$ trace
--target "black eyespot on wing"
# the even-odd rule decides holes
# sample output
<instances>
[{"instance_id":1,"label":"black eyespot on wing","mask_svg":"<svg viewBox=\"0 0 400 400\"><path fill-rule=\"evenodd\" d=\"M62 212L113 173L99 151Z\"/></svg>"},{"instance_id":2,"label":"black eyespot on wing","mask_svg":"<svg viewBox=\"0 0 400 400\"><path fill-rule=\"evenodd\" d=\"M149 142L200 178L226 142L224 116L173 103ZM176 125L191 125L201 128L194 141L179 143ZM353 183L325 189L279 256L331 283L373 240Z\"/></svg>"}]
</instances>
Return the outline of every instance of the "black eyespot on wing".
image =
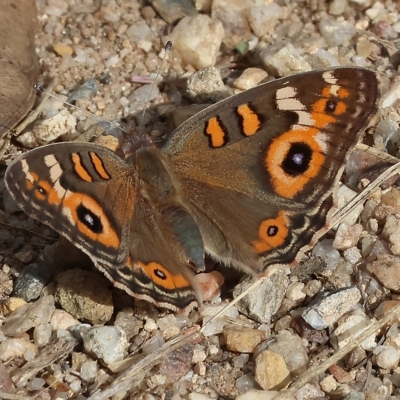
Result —
<instances>
[{"instance_id":1,"label":"black eyespot on wing","mask_svg":"<svg viewBox=\"0 0 400 400\"><path fill-rule=\"evenodd\" d=\"M298 176L304 174L309 168L312 156L312 150L307 144L299 142L300 143L292 143L289 150L286 155L282 163L282 167L285 172L286 173L291 176Z\"/></svg>"},{"instance_id":2,"label":"black eyespot on wing","mask_svg":"<svg viewBox=\"0 0 400 400\"><path fill-rule=\"evenodd\" d=\"M82 223L89 229L94 233L99 234L103 233L103 226L100 218L96 215L90 210L81 204L77 208L77 215L81 223Z\"/></svg>"}]
</instances>

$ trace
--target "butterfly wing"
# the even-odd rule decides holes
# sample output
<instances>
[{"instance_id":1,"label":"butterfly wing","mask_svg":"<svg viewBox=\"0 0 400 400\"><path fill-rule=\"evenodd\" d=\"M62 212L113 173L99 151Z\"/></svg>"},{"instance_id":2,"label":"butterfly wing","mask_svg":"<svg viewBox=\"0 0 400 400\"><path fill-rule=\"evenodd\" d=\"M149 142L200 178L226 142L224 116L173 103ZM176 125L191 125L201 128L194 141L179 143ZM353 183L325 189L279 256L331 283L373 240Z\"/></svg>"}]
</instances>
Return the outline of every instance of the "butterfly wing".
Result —
<instances>
[{"instance_id":1,"label":"butterfly wing","mask_svg":"<svg viewBox=\"0 0 400 400\"><path fill-rule=\"evenodd\" d=\"M114 284L135 297L147 299L158 305L174 309L190 307L197 299L191 281L190 271L186 269L188 260L191 255L197 255L193 251L185 257L173 251L174 245L179 246L178 241L168 227L174 227L174 219L171 220L171 206L164 209L164 216L155 212L156 204L143 195L145 191L138 183L137 175L138 167L128 163L112 151L102 146L86 143L62 143L44 146L26 153L11 163L6 172L5 181L9 191L26 214L48 225L59 233L65 236L79 248L90 256L94 263ZM184 226L196 236L189 219L184 219ZM187 246L182 245L182 254Z\"/></svg>"},{"instance_id":2,"label":"butterfly wing","mask_svg":"<svg viewBox=\"0 0 400 400\"><path fill-rule=\"evenodd\" d=\"M219 259L257 273L262 273L269 264L292 264L300 249L311 242L324 228L333 203L332 196L333 189L339 179L348 155L377 109L379 86L374 72L357 68L338 68L333 70L315 71L284 78L251 89L208 108L188 120L174 131L163 149L170 157L173 171L182 181L185 198L200 227L207 251Z\"/></svg>"},{"instance_id":3,"label":"butterfly wing","mask_svg":"<svg viewBox=\"0 0 400 400\"><path fill-rule=\"evenodd\" d=\"M132 173L128 165L112 151L104 147L86 143L60 143L41 147L26 153L11 163L6 172L5 181L9 191L26 214L48 225L56 231L65 236L78 247L94 257L103 259L107 262L117 264L122 262L127 258L129 247L129 224L133 211L133 204L128 201L134 197L134 187Z\"/></svg>"}]
</instances>

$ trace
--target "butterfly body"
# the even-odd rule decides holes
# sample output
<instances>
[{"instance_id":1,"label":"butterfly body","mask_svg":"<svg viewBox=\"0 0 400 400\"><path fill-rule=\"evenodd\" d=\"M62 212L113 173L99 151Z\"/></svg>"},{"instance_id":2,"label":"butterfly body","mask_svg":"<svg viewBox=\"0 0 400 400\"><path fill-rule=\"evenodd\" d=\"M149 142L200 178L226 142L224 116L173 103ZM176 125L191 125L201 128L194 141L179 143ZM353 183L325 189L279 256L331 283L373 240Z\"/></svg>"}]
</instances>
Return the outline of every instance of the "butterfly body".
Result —
<instances>
[{"instance_id":1,"label":"butterfly body","mask_svg":"<svg viewBox=\"0 0 400 400\"><path fill-rule=\"evenodd\" d=\"M332 194L351 150L376 111L380 89L375 74L369 70L354 68L338 68L297 75L268 83L229 98L206 109L186 121L171 134L162 149L157 149L141 132L125 150L125 160L109 149L90 143L64 143L45 146L26 153L10 165L6 174L6 185L25 213L46 223L65 236L90 256L96 266L118 286L132 295L173 309L190 307L196 300L196 290L191 270L198 272L204 269L204 256L206 252L216 259L255 275L262 275L270 265L293 265L301 249L312 244L324 231L334 202Z\"/></svg>"}]
</instances>

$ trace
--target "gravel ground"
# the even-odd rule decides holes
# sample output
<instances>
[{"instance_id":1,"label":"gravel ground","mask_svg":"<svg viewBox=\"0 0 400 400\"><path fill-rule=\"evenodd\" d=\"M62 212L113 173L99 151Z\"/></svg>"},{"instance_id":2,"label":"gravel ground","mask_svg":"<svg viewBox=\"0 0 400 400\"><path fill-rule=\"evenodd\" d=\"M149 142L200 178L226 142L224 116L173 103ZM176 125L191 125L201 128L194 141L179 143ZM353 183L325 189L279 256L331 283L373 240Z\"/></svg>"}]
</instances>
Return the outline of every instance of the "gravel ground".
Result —
<instances>
[{"instance_id":1,"label":"gravel ground","mask_svg":"<svg viewBox=\"0 0 400 400\"><path fill-rule=\"evenodd\" d=\"M39 118L9 144L0 165L0 375L0 399L193 399L271 399L279 393L288 399L400 399L400 330L397 317L377 325L399 303L400 281L400 191L396 185L397 175L372 194L336 229L325 235L310 253L310 258L291 275L282 270L264 282L261 289L249 296L249 305L235 305L221 319L204 324L250 284L241 273L207 260L207 273L200 278L206 300L201 308L185 313L163 311L142 300L135 300L111 285L83 254L45 226L25 216L7 193L3 177L6 166L17 154L50 142L98 136L98 142L115 149L122 135L116 121L136 120L158 142L163 140L180 122L212 103L263 82L299 72L336 66L362 66L376 71L382 86L382 102L378 119L363 141L374 149L368 153L358 148L347 163L344 180L347 186L339 190L339 205L346 202L395 162L399 152L399 45L400 23L398 2L365 0L301 1L296 2L274 1L217 0L140 2L135 0L105 1L37 0L39 27L35 43L40 65L39 83L59 98L48 99ZM343 357L307 380L292 395L282 391L350 343L355 345ZM172 40L172 50L165 55L166 40ZM358 344L356 337L364 331L369 334ZM74 103L78 108L67 107L60 99ZM149 104L144 117L141 112L149 98ZM251 306L263 311L250 313ZM43 95L37 97L37 108Z\"/></svg>"}]
</instances>

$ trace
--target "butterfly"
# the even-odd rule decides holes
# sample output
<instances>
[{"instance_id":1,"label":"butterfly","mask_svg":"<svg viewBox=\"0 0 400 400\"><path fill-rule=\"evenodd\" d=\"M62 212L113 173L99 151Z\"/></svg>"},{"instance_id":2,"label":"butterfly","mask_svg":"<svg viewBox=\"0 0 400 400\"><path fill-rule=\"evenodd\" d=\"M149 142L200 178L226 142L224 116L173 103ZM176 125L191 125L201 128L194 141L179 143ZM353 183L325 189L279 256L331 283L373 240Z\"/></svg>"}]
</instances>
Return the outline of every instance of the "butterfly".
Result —
<instances>
[{"instance_id":1,"label":"butterfly","mask_svg":"<svg viewBox=\"0 0 400 400\"><path fill-rule=\"evenodd\" d=\"M173 131L161 148L157 148L146 134L137 132L124 148L124 157L100 145L75 142L51 144L30 151L13 161L6 171L5 180L8 190L25 213L48 225L90 256L95 266L116 285L131 295L174 310L191 308L199 299L193 274L204 270L204 258L206 254L223 263L240 269L249 274L261 277L271 265L294 266L300 250L309 247L326 231L333 205L333 191L340 177L349 154L376 113L380 91L376 73L360 68L334 68L299 74L275 80L235 95L209 107L190 118Z\"/></svg>"}]
</instances>

